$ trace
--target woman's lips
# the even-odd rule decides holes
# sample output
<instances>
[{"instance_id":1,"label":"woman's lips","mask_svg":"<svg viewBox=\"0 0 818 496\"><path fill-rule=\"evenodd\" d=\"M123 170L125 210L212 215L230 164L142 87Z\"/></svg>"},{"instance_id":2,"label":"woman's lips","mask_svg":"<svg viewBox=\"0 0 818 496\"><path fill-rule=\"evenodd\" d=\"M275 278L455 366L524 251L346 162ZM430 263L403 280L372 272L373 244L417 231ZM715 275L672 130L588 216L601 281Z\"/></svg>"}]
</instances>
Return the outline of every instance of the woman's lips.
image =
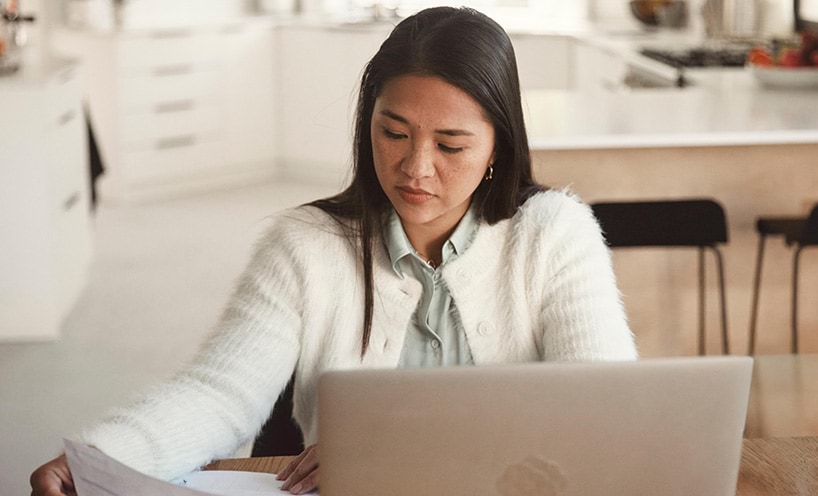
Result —
<instances>
[{"instance_id":1,"label":"woman's lips","mask_svg":"<svg viewBox=\"0 0 818 496\"><path fill-rule=\"evenodd\" d=\"M403 200L409 203L413 203L417 204L422 203L431 199L435 196L434 195L422 189L416 189L408 187L398 187L399 194Z\"/></svg>"}]
</instances>

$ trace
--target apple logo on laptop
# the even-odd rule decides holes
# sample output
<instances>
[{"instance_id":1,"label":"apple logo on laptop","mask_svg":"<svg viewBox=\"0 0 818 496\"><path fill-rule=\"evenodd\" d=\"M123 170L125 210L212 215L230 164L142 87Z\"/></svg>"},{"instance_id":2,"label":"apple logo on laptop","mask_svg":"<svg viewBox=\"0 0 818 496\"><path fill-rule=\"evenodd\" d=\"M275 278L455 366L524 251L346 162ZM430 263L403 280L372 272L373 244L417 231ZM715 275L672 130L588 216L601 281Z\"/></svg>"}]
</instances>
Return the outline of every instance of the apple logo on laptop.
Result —
<instances>
[{"instance_id":1,"label":"apple logo on laptop","mask_svg":"<svg viewBox=\"0 0 818 496\"><path fill-rule=\"evenodd\" d=\"M562 469L556 463L537 456L529 456L522 462L508 466L502 475L497 481L496 486L501 496L556 496L562 493L567 487L568 481Z\"/></svg>"}]
</instances>

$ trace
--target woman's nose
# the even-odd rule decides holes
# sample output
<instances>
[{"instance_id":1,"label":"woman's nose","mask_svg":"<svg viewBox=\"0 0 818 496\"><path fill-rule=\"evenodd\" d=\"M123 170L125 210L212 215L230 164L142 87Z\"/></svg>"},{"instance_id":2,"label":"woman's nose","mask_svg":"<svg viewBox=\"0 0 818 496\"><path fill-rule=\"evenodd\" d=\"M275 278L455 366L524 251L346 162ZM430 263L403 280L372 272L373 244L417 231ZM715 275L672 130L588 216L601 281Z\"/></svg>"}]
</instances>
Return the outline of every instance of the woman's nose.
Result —
<instances>
[{"instance_id":1,"label":"woman's nose","mask_svg":"<svg viewBox=\"0 0 818 496\"><path fill-rule=\"evenodd\" d=\"M409 154L403 161L401 165L401 171L411 178L418 178L429 177L434 174L433 156L431 147L423 144L418 144L413 146Z\"/></svg>"}]
</instances>

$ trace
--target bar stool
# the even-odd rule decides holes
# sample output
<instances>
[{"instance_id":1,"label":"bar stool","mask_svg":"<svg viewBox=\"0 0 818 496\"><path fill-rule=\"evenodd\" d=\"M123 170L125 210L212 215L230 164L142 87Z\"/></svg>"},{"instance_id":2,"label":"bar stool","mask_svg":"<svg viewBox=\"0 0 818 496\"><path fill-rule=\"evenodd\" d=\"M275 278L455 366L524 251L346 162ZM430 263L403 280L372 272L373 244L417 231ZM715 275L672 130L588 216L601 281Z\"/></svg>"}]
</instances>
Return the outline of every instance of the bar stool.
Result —
<instances>
[{"instance_id":1,"label":"bar stool","mask_svg":"<svg viewBox=\"0 0 818 496\"><path fill-rule=\"evenodd\" d=\"M289 383L276 402L270 417L260 431L254 442L251 457L279 456L288 456L300 454L304 448L303 436L298 426L293 419L293 400L295 375L293 375Z\"/></svg>"},{"instance_id":2,"label":"bar stool","mask_svg":"<svg viewBox=\"0 0 818 496\"><path fill-rule=\"evenodd\" d=\"M792 334L791 343L791 353L798 353L798 332L797 305L799 260L802 250L809 246L818 246L818 203L812 209L808 217L761 217L757 219L756 229L759 234L759 243L754 281L749 337L749 354L753 355L755 351L758 307L762 267L765 241L767 236L783 236L787 246L794 246L792 282L791 329Z\"/></svg>"},{"instance_id":3,"label":"bar stool","mask_svg":"<svg viewBox=\"0 0 818 496\"><path fill-rule=\"evenodd\" d=\"M608 244L612 249L630 247L693 247L699 250L699 325L698 350L700 355L705 355L705 252L708 248L714 253L717 265L721 308L722 348L724 354L729 354L723 255L717 246L728 241L726 214L720 204L710 199L691 199L685 200L595 203L591 207L601 226Z\"/></svg>"}]
</instances>

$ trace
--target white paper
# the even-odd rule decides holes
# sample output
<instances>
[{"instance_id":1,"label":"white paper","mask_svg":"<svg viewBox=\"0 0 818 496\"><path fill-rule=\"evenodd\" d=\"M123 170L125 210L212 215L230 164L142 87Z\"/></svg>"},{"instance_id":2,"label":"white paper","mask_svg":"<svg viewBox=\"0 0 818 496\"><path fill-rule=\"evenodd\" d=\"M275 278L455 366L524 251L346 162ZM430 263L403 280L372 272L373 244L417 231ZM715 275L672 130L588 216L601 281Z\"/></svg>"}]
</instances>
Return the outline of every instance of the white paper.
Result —
<instances>
[{"instance_id":1,"label":"white paper","mask_svg":"<svg viewBox=\"0 0 818 496\"><path fill-rule=\"evenodd\" d=\"M173 481L176 483L191 488L222 496L261 496L292 495L280 489L284 482L276 480L275 474L231 471L200 471L188 474Z\"/></svg>"},{"instance_id":2,"label":"white paper","mask_svg":"<svg viewBox=\"0 0 818 496\"><path fill-rule=\"evenodd\" d=\"M71 441L64 440L68 464L71 471L78 496L225 496L266 496L287 495L291 493L279 490L284 481L276 481L274 475L243 472L217 471L194 472L172 482L161 481L132 469L94 448L84 444Z\"/></svg>"}]
</instances>

